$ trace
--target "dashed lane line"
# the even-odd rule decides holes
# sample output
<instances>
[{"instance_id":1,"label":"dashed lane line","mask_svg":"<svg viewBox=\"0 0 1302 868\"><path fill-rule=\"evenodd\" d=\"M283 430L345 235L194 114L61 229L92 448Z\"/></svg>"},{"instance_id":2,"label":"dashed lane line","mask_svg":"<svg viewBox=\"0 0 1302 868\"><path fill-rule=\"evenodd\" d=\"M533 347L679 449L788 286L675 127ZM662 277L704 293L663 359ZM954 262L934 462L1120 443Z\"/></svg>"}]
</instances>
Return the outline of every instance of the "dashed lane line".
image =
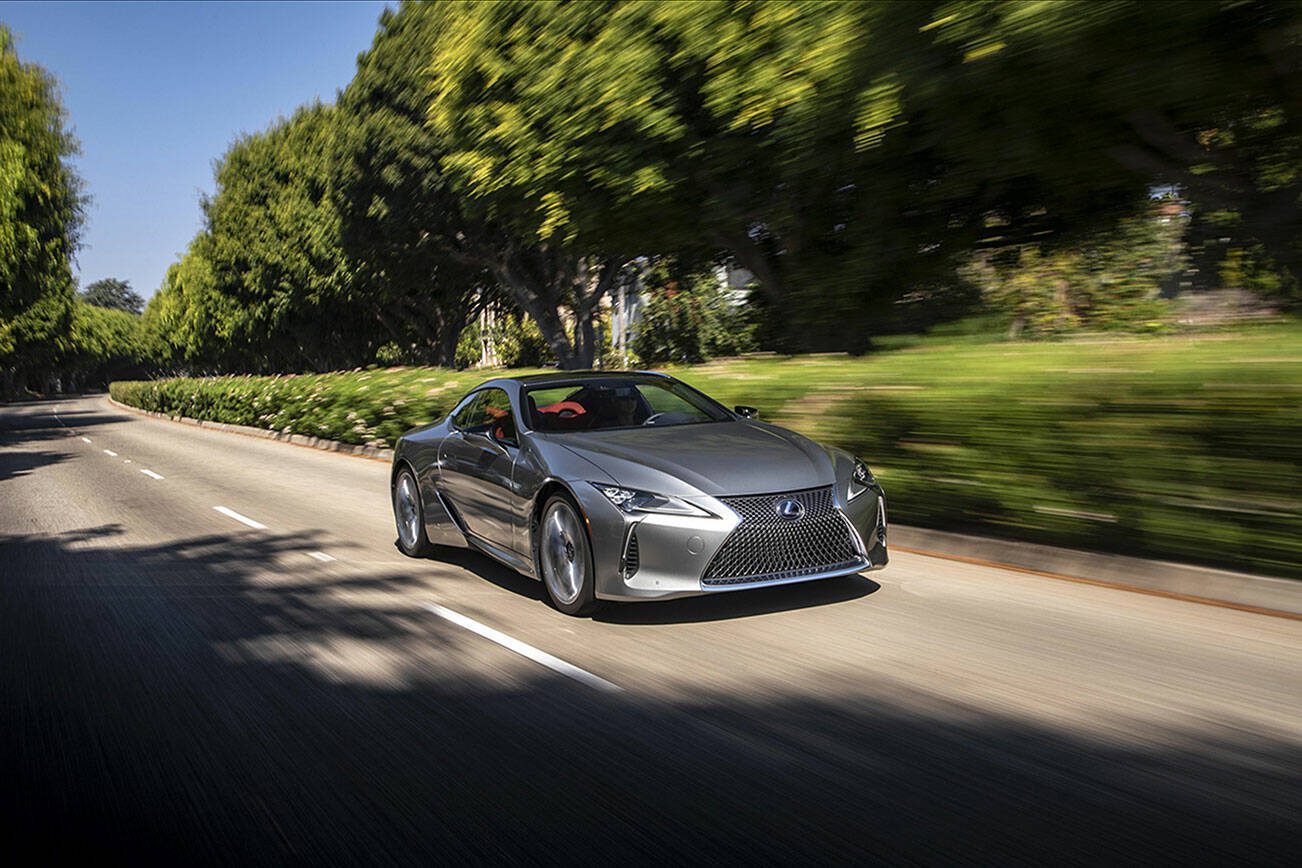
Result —
<instances>
[{"instance_id":1,"label":"dashed lane line","mask_svg":"<svg viewBox=\"0 0 1302 868\"><path fill-rule=\"evenodd\" d=\"M323 552L317 551L312 551L308 553L310 557L322 562L332 562L337 559Z\"/></svg>"},{"instance_id":2,"label":"dashed lane line","mask_svg":"<svg viewBox=\"0 0 1302 868\"><path fill-rule=\"evenodd\" d=\"M118 457L118 453L108 449L102 449L103 452L111 457Z\"/></svg>"},{"instance_id":3,"label":"dashed lane line","mask_svg":"<svg viewBox=\"0 0 1302 868\"><path fill-rule=\"evenodd\" d=\"M260 530L266 530L267 526L257 521L232 510L224 506L213 506L214 510L252 528Z\"/></svg>"},{"instance_id":4,"label":"dashed lane line","mask_svg":"<svg viewBox=\"0 0 1302 868\"><path fill-rule=\"evenodd\" d=\"M439 617L476 634L556 672L598 690L606 692L621 692L622 688L572 664L459 613L434 603L424 603L422 607Z\"/></svg>"},{"instance_id":5,"label":"dashed lane line","mask_svg":"<svg viewBox=\"0 0 1302 868\"><path fill-rule=\"evenodd\" d=\"M162 480L166 478L153 471L148 469L140 468L140 472L145 475L153 479L158 480Z\"/></svg>"}]
</instances>

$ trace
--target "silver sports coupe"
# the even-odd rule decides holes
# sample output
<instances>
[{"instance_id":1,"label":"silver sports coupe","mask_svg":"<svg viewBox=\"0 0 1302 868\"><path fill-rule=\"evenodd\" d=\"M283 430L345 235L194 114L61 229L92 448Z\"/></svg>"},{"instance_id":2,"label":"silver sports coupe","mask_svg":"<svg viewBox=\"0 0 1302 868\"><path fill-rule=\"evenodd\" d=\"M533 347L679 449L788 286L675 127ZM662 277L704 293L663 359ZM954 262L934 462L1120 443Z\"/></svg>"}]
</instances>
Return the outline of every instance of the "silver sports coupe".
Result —
<instances>
[{"instance_id":1,"label":"silver sports coupe","mask_svg":"<svg viewBox=\"0 0 1302 868\"><path fill-rule=\"evenodd\" d=\"M527 576L541 579L557 610L574 615L590 613L601 600L656 600L828 578L882 568L887 562L884 494L865 463L851 455L757 419L753 407L729 409L672 377L654 373L565 372L493 379L472 390L442 421L406 432L396 444L390 484L400 547L408 556L426 556L438 545L474 548Z\"/></svg>"}]
</instances>

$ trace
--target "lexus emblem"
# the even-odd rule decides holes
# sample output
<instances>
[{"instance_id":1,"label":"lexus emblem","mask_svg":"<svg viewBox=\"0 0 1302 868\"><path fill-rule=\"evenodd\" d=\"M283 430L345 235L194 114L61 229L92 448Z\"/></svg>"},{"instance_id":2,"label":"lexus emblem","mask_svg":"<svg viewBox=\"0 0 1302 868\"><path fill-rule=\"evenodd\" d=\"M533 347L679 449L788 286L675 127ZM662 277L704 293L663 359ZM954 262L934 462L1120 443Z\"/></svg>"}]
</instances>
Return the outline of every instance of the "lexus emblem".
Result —
<instances>
[{"instance_id":1,"label":"lexus emblem","mask_svg":"<svg viewBox=\"0 0 1302 868\"><path fill-rule=\"evenodd\" d=\"M796 521L804 517L806 510L804 505L798 501L790 498L787 498L776 501L775 508L778 516L789 521Z\"/></svg>"}]
</instances>

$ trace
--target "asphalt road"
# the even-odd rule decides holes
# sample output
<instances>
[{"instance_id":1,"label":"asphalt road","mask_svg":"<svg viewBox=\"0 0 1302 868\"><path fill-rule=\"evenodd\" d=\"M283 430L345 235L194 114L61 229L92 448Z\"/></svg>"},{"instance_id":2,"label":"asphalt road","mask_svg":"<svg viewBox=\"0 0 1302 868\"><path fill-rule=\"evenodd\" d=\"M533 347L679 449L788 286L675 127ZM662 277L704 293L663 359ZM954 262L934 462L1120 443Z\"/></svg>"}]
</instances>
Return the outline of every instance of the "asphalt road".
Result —
<instances>
[{"instance_id":1,"label":"asphalt road","mask_svg":"<svg viewBox=\"0 0 1302 868\"><path fill-rule=\"evenodd\" d=\"M77 854L245 864L299 862L806 860L913 862L1284 862L1295 858L1302 828L1302 622L905 554L869 577L680 601L609 608L592 621L564 617L544 603L541 587L471 553L444 553L447 560L408 561L395 550L385 464L139 417L89 398L0 406L0 811L10 854L35 846L42 859Z\"/></svg>"}]
</instances>

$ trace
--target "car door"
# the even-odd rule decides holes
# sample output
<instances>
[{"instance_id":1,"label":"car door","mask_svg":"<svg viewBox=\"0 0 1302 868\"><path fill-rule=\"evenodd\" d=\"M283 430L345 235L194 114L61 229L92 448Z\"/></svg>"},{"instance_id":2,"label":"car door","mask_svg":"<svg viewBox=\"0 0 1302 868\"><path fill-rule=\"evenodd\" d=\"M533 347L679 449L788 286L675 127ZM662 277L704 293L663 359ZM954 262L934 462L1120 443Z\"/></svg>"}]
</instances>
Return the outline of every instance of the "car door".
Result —
<instances>
[{"instance_id":1,"label":"car door","mask_svg":"<svg viewBox=\"0 0 1302 868\"><path fill-rule=\"evenodd\" d=\"M516 520L512 506L511 489L514 462L519 453L517 429L508 396L503 389L487 388L475 393L452 417L451 429L440 450L440 494L456 511L467 532L485 541L508 550L514 550Z\"/></svg>"}]
</instances>

